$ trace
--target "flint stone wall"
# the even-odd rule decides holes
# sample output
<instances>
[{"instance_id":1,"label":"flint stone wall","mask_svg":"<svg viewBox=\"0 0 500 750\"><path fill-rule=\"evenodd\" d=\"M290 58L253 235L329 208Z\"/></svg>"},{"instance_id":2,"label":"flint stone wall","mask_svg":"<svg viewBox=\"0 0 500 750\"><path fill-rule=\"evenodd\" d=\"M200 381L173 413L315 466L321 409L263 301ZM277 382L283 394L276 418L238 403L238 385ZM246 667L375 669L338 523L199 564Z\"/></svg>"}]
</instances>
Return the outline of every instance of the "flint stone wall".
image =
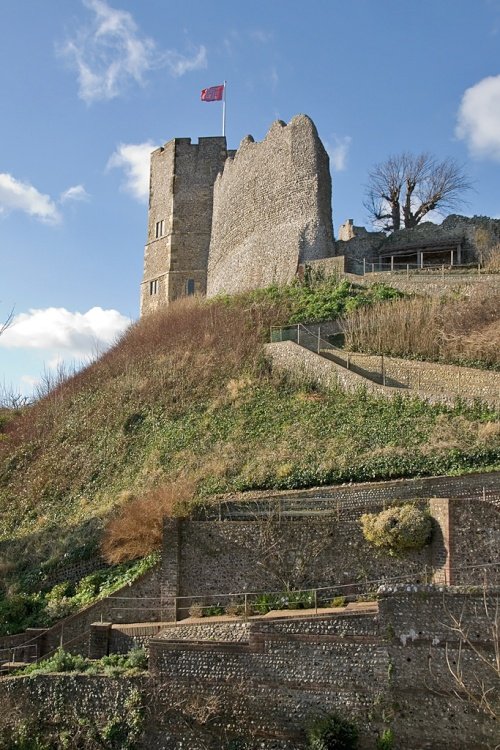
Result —
<instances>
[{"instance_id":1,"label":"flint stone wall","mask_svg":"<svg viewBox=\"0 0 500 750\"><path fill-rule=\"evenodd\" d=\"M150 644L150 676L117 679L82 675L47 675L0 679L0 706L17 708L19 719L36 718L38 726L56 721L55 712L104 724L111 718L125 717L124 705L133 692L140 697L147 719L137 747L152 750L218 750L239 737L250 750L303 750L307 745L304 730L312 719L334 711L356 722L360 730L360 750L373 750L377 738L388 725L394 731L394 750L488 750L497 739L497 723L458 698L447 663L460 662L467 685L483 681L487 689L493 684L485 664L466 646L460 653L453 629L453 617L469 625L470 640L481 654L493 657L491 619L484 608L483 595L429 587L399 587L379 593L379 612L350 617L346 614L249 623L247 642L214 641L213 625L206 625L205 641L196 626L190 642L184 625L184 641L155 638ZM496 591L490 592L489 612L493 613ZM12 711L6 710L0 721L10 722Z\"/></svg>"},{"instance_id":2,"label":"flint stone wall","mask_svg":"<svg viewBox=\"0 0 500 750\"><path fill-rule=\"evenodd\" d=\"M313 122L306 115L297 115L287 125L280 121L274 122L263 142L255 143L249 135L242 142L234 157L226 160L222 174L217 177L214 186L213 215L208 267L207 295L212 296L222 293L231 294L272 284L286 284L293 280L301 263L334 255L333 232L331 214L331 182L328 156L320 140Z\"/></svg>"}]
</instances>

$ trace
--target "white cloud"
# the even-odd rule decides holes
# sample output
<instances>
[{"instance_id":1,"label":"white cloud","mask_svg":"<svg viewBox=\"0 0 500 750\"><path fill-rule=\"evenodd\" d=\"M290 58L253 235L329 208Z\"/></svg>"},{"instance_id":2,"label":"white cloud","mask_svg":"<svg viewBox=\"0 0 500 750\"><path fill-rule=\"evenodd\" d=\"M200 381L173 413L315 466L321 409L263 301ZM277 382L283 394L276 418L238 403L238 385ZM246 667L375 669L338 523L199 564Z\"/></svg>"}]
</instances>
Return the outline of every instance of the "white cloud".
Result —
<instances>
[{"instance_id":1,"label":"white cloud","mask_svg":"<svg viewBox=\"0 0 500 750\"><path fill-rule=\"evenodd\" d=\"M131 321L115 309L105 310L99 307L94 307L85 313L71 312L63 308L33 309L26 313L17 314L11 325L0 338L0 346L7 348L22 348L44 350L50 351L52 364L59 362L63 355L81 359L87 358L110 346L121 333L127 328Z\"/></svg>"},{"instance_id":2,"label":"white cloud","mask_svg":"<svg viewBox=\"0 0 500 750\"><path fill-rule=\"evenodd\" d=\"M55 203L49 196L41 193L34 187L30 184L21 182L8 173L0 173L0 214L4 213L8 213L13 210L19 210L46 223L55 224L59 222L61 218Z\"/></svg>"},{"instance_id":3,"label":"white cloud","mask_svg":"<svg viewBox=\"0 0 500 750\"><path fill-rule=\"evenodd\" d=\"M145 74L150 70L166 66L174 77L182 76L189 71L207 67L206 47L201 46L190 55L184 55L174 50L161 51L155 41L141 33L131 13L113 8L103 0L83 0L84 6L94 13L90 24L79 29L74 37L66 41L59 50L77 72L79 84L79 97L88 103L99 100L108 100L119 96L131 81L143 86Z\"/></svg>"},{"instance_id":4,"label":"white cloud","mask_svg":"<svg viewBox=\"0 0 500 750\"><path fill-rule=\"evenodd\" d=\"M124 170L125 176L124 189L136 199L142 202L147 202L148 198L149 188L150 154L157 146L150 141L138 144L120 144L110 158L108 162L107 168L120 168Z\"/></svg>"},{"instance_id":5,"label":"white cloud","mask_svg":"<svg viewBox=\"0 0 500 750\"><path fill-rule=\"evenodd\" d=\"M83 185L77 185L69 188L61 194L60 198L60 202L64 203L68 201L87 201L90 197Z\"/></svg>"},{"instance_id":6,"label":"white cloud","mask_svg":"<svg viewBox=\"0 0 500 750\"><path fill-rule=\"evenodd\" d=\"M334 144L331 144L325 141L326 147L329 154L333 169L333 170L337 172L346 170L347 160L349 150L352 140L350 136L339 137L335 134L333 134Z\"/></svg>"},{"instance_id":7,"label":"white cloud","mask_svg":"<svg viewBox=\"0 0 500 750\"><path fill-rule=\"evenodd\" d=\"M193 50L193 56L189 57L173 50L164 52L164 58L172 76L176 77L180 77L191 70L206 69L208 64L206 49L202 44L197 50Z\"/></svg>"},{"instance_id":8,"label":"white cloud","mask_svg":"<svg viewBox=\"0 0 500 750\"><path fill-rule=\"evenodd\" d=\"M479 157L493 158L500 161L500 75L486 77L465 91L460 105L456 130L456 134L458 138L465 140L472 155Z\"/></svg>"},{"instance_id":9,"label":"white cloud","mask_svg":"<svg viewBox=\"0 0 500 750\"><path fill-rule=\"evenodd\" d=\"M273 34L263 29L256 29L249 32L251 39L260 43L263 44L270 42L273 38Z\"/></svg>"},{"instance_id":10,"label":"white cloud","mask_svg":"<svg viewBox=\"0 0 500 750\"><path fill-rule=\"evenodd\" d=\"M279 75L277 71L276 67L273 66L270 71L269 78L272 90L275 91L279 83Z\"/></svg>"}]
</instances>

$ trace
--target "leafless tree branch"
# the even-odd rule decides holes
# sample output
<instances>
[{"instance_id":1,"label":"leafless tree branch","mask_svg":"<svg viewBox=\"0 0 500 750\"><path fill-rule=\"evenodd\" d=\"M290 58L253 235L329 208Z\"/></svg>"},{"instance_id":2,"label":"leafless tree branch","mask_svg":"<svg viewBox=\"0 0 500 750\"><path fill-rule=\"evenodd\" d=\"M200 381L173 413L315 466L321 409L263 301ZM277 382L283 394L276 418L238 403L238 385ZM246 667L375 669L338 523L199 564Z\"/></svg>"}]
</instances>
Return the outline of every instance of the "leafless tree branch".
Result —
<instances>
[{"instance_id":1,"label":"leafless tree branch","mask_svg":"<svg viewBox=\"0 0 500 750\"><path fill-rule=\"evenodd\" d=\"M471 185L462 168L454 159L449 158L439 161L427 152L416 155L405 153L389 157L386 161L377 165L370 171L364 204L373 223L385 231L394 231L403 227L410 228L417 226L428 213L433 210L449 211L463 205L463 193L470 189Z\"/></svg>"}]
</instances>

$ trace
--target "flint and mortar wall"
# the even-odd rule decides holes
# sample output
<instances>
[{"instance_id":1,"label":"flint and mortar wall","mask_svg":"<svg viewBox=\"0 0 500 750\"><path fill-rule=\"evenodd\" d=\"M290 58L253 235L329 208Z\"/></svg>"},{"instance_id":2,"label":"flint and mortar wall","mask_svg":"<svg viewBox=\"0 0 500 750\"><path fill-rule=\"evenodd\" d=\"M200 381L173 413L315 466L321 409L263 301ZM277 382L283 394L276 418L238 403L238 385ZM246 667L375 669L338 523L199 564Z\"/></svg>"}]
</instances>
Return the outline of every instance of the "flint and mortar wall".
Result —
<instances>
[{"instance_id":1,"label":"flint and mortar wall","mask_svg":"<svg viewBox=\"0 0 500 750\"><path fill-rule=\"evenodd\" d=\"M324 616L249 623L246 641L219 640L208 623L204 634L197 625L191 635L183 624L183 640L158 638L150 643L150 677L113 679L104 677L54 675L0 679L0 706L16 706L21 718L54 719L55 705L60 715L70 714L104 723L111 717L123 716L123 705L133 690L139 691L148 719L138 747L168 750L219 748L238 736L253 750L301 750L306 747L304 729L314 717L335 711L355 721L361 730L361 750L374 750L378 733L390 725L395 735L394 750L487 750L498 735L496 723L457 698L446 660L458 661L458 643L451 629L453 616L473 625L469 635L480 652L492 655L491 622L484 609L482 596L427 587L402 587L380 594L378 614ZM465 679L477 676L489 687L492 679L467 647L461 653ZM193 716L208 719L201 707L208 709L209 723L197 723Z\"/></svg>"},{"instance_id":2,"label":"flint and mortar wall","mask_svg":"<svg viewBox=\"0 0 500 750\"><path fill-rule=\"evenodd\" d=\"M275 122L262 142L256 144L249 135L242 142L235 156L226 161L223 173L217 178L214 188L213 218L208 267L208 296L224 293L232 294L241 291L275 284L284 284L293 280L301 263L334 255L331 209L331 182L328 156L318 136L315 126L306 115L298 115L287 125L279 120Z\"/></svg>"},{"instance_id":3,"label":"flint and mortar wall","mask_svg":"<svg viewBox=\"0 0 500 750\"><path fill-rule=\"evenodd\" d=\"M471 402L479 399L493 406L500 404L500 373L457 366L426 362L417 362L388 357L383 358L387 386L373 380L382 380L382 361L381 356L325 350L325 356L321 356L291 341L285 341L266 344L265 351L273 367L298 378L318 383L327 388L339 386L348 391L364 390L388 398L398 396L418 396L432 403L455 403L457 396ZM350 369L346 368L348 355Z\"/></svg>"},{"instance_id":4,"label":"flint and mortar wall","mask_svg":"<svg viewBox=\"0 0 500 750\"><path fill-rule=\"evenodd\" d=\"M192 144L189 138L174 139L152 153L151 160L149 213L148 218L148 236L145 252L143 281L141 287L141 313L149 312L187 294L187 283L190 278L194 283L193 293L204 295L206 291L206 278L212 218L213 184L227 157L226 139L222 137L200 138L198 144ZM157 237L157 223L164 221L163 235ZM154 294L150 293L150 281L157 281L157 290Z\"/></svg>"},{"instance_id":5,"label":"flint and mortar wall","mask_svg":"<svg viewBox=\"0 0 500 750\"><path fill-rule=\"evenodd\" d=\"M466 273L452 272L442 273L438 271L430 272L424 271L411 273L383 272L368 273L364 276L350 275L350 279L355 283L367 285L374 283L383 283L398 289L403 292L421 294L438 297L454 293L458 293L468 296L484 292L500 290L500 274L471 272Z\"/></svg>"},{"instance_id":6,"label":"flint and mortar wall","mask_svg":"<svg viewBox=\"0 0 500 750\"><path fill-rule=\"evenodd\" d=\"M168 520L165 527L164 556L169 557L176 538L180 540L175 579L163 580L163 594L165 603L176 597L187 597L178 601L178 617L186 617L191 603L213 604L221 596L221 604L226 605L234 593L282 590L287 586L298 588L330 588L323 595L327 598L339 593L357 593L356 583L401 577L414 581L434 575L436 582L477 583L483 576L482 566L486 566L489 583L498 581L498 571L496 549L500 543L495 495L485 490L486 501L478 494L472 496L474 478L465 477L455 482L457 497L451 500L435 497L443 490L454 492L453 481L447 485L445 480L421 480L416 484L404 481L385 484L385 493L376 485L362 485L357 489L339 487L325 492L314 491L322 499L315 502L314 495L282 496L273 501L235 504L220 509L221 520L210 519ZM422 551L395 558L375 549L364 540L360 524L360 516L366 512L379 512L393 502L412 500L428 506L435 521L432 543ZM469 570L462 570L469 565L479 566Z\"/></svg>"}]
</instances>

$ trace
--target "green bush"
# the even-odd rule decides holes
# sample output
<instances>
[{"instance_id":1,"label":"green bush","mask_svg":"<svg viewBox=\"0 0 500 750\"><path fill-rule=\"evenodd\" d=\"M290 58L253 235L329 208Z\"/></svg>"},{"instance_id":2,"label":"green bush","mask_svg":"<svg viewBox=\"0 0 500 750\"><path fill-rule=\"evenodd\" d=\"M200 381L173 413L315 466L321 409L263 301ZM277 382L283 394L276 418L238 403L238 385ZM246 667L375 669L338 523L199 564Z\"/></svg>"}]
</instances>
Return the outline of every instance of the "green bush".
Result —
<instances>
[{"instance_id":1,"label":"green bush","mask_svg":"<svg viewBox=\"0 0 500 750\"><path fill-rule=\"evenodd\" d=\"M330 602L329 606L332 608L338 608L345 607L347 603L347 600L345 596L335 596Z\"/></svg>"},{"instance_id":2,"label":"green bush","mask_svg":"<svg viewBox=\"0 0 500 750\"><path fill-rule=\"evenodd\" d=\"M393 507L376 514L365 514L360 518L364 537L368 542L393 554L403 553L409 550L419 550L429 543L432 531L432 521L429 513L411 504L406 504L401 506Z\"/></svg>"},{"instance_id":3,"label":"green bush","mask_svg":"<svg viewBox=\"0 0 500 750\"><path fill-rule=\"evenodd\" d=\"M148 664L148 658L143 648L136 648L125 654L111 654L99 660L93 660L77 655L73 655L60 647L52 657L31 665L20 670L20 674L45 674L65 672L74 672L96 674L104 674L108 676L117 676L147 670Z\"/></svg>"},{"instance_id":4,"label":"green bush","mask_svg":"<svg viewBox=\"0 0 500 750\"><path fill-rule=\"evenodd\" d=\"M342 718L335 714L317 719L310 727L307 732L308 748L311 750L353 750L357 747L358 731L356 727L350 722Z\"/></svg>"},{"instance_id":5,"label":"green bush","mask_svg":"<svg viewBox=\"0 0 500 750\"><path fill-rule=\"evenodd\" d=\"M203 615L201 616L207 617L220 616L225 614L225 610L223 606L219 604L214 604L203 608Z\"/></svg>"},{"instance_id":6,"label":"green bush","mask_svg":"<svg viewBox=\"0 0 500 750\"><path fill-rule=\"evenodd\" d=\"M391 729L387 728L377 739L376 750L392 750L394 746L394 735Z\"/></svg>"}]
</instances>

